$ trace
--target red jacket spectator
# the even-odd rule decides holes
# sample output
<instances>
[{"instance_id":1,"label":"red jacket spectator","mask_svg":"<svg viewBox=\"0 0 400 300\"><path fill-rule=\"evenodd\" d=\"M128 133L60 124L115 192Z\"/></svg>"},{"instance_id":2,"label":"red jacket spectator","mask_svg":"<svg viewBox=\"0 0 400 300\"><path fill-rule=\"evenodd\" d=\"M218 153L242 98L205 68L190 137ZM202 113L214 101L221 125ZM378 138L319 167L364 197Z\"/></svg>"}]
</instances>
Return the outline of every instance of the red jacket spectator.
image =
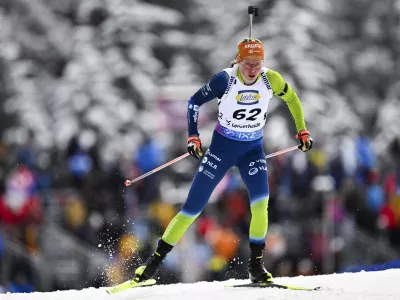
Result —
<instances>
[{"instance_id":1,"label":"red jacket spectator","mask_svg":"<svg viewBox=\"0 0 400 300\"><path fill-rule=\"evenodd\" d=\"M41 219L42 211L40 200L34 195L35 179L33 174L27 167L17 167L10 175L7 179L6 188L6 193L0 196L0 221L1 221L7 224L16 224L34 221L38 221Z\"/></svg>"}]
</instances>

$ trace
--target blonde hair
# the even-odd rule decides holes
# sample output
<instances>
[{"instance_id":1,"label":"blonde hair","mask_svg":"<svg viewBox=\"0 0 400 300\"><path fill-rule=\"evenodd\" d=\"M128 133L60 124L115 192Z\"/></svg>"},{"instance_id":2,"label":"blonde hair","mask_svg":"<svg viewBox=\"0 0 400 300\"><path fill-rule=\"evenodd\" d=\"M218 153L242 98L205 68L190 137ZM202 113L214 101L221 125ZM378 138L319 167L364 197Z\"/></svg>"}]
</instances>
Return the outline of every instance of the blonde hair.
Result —
<instances>
[{"instance_id":1,"label":"blonde hair","mask_svg":"<svg viewBox=\"0 0 400 300\"><path fill-rule=\"evenodd\" d=\"M231 69L236 63L237 65L238 61L236 60L237 56L237 54L235 58L235 59L231 61L230 66Z\"/></svg>"}]
</instances>

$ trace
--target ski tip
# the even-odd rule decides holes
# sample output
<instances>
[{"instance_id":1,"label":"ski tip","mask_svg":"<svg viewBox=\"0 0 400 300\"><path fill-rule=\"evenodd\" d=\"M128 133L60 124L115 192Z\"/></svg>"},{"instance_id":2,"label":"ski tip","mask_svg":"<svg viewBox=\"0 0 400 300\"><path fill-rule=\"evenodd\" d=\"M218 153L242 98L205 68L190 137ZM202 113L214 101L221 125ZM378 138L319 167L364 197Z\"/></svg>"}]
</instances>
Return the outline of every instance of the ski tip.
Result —
<instances>
[{"instance_id":1,"label":"ski tip","mask_svg":"<svg viewBox=\"0 0 400 300\"><path fill-rule=\"evenodd\" d=\"M134 281L135 280L130 280L120 284L113 287L107 288L106 291L109 295L113 295L124 291L129 289L141 287L151 286L156 284L157 283L155 279L150 279L139 283Z\"/></svg>"},{"instance_id":2,"label":"ski tip","mask_svg":"<svg viewBox=\"0 0 400 300\"><path fill-rule=\"evenodd\" d=\"M158 282L154 279L149 279L145 281L146 284L144 285L154 285Z\"/></svg>"}]
</instances>

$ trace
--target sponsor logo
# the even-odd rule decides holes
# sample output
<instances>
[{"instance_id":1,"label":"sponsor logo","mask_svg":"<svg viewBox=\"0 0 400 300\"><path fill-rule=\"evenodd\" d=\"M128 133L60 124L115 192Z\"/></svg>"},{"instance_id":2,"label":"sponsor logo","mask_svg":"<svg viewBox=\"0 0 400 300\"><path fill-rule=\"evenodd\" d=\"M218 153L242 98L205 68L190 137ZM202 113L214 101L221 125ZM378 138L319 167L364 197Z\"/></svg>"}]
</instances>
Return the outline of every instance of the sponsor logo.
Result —
<instances>
[{"instance_id":1,"label":"sponsor logo","mask_svg":"<svg viewBox=\"0 0 400 300\"><path fill-rule=\"evenodd\" d=\"M213 163L210 161L208 161L207 164L209 166L215 170L216 168L217 170L217 165Z\"/></svg>"},{"instance_id":2,"label":"sponsor logo","mask_svg":"<svg viewBox=\"0 0 400 300\"><path fill-rule=\"evenodd\" d=\"M262 79L264 83L268 89L268 90L272 90L272 89L271 87L268 79L264 72L261 73Z\"/></svg>"},{"instance_id":3,"label":"sponsor logo","mask_svg":"<svg viewBox=\"0 0 400 300\"><path fill-rule=\"evenodd\" d=\"M200 166L198 170L200 173L203 172L204 168L203 166Z\"/></svg>"},{"instance_id":4,"label":"sponsor logo","mask_svg":"<svg viewBox=\"0 0 400 300\"><path fill-rule=\"evenodd\" d=\"M257 104L259 101L261 97L258 90L240 90L242 91L238 91L238 95L234 98L236 99L238 104L243 105L250 105Z\"/></svg>"},{"instance_id":5,"label":"sponsor logo","mask_svg":"<svg viewBox=\"0 0 400 300\"><path fill-rule=\"evenodd\" d=\"M193 110L194 111L193 118L194 122L196 123L198 119L199 107L200 106L196 105L189 104L188 108L190 109L188 110ZM190 118L187 119L189 119L189 123L191 122ZM189 115L189 111L188 112L188 117Z\"/></svg>"},{"instance_id":6,"label":"sponsor logo","mask_svg":"<svg viewBox=\"0 0 400 300\"><path fill-rule=\"evenodd\" d=\"M266 159L258 159L258 160L250 162L249 166L254 166L256 162L257 163L266 164Z\"/></svg>"},{"instance_id":7,"label":"sponsor logo","mask_svg":"<svg viewBox=\"0 0 400 300\"><path fill-rule=\"evenodd\" d=\"M230 135L234 133L233 131L228 129L224 129L224 133L228 135Z\"/></svg>"},{"instance_id":8,"label":"sponsor logo","mask_svg":"<svg viewBox=\"0 0 400 300\"><path fill-rule=\"evenodd\" d=\"M258 168L254 167L255 168L251 168L248 173L250 176L254 175L258 172Z\"/></svg>"},{"instance_id":9,"label":"sponsor logo","mask_svg":"<svg viewBox=\"0 0 400 300\"><path fill-rule=\"evenodd\" d=\"M256 128L260 126L261 125L260 123L252 124L243 124L245 125L239 124L231 123L231 121L227 120L226 119L227 125L229 125L234 128Z\"/></svg>"},{"instance_id":10,"label":"sponsor logo","mask_svg":"<svg viewBox=\"0 0 400 300\"><path fill-rule=\"evenodd\" d=\"M206 154L207 155L208 155L213 158L219 162L222 160L214 154L212 153L211 153L209 149L207 149Z\"/></svg>"},{"instance_id":11,"label":"sponsor logo","mask_svg":"<svg viewBox=\"0 0 400 300\"><path fill-rule=\"evenodd\" d=\"M252 176L253 175L254 175L259 171L267 171L266 160L267 159L258 159L258 160L250 162L249 165L249 167L253 167L249 170L249 173L248 174ZM254 167L255 164L258 164L259 166Z\"/></svg>"},{"instance_id":12,"label":"sponsor logo","mask_svg":"<svg viewBox=\"0 0 400 300\"><path fill-rule=\"evenodd\" d=\"M261 50L261 45L259 44L255 44L257 43L251 44L250 43L245 45L245 49L250 48L260 48Z\"/></svg>"},{"instance_id":13,"label":"sponsor logo","mask_svg":"<svg viewBox=\"0 0 400 300\"><path fill-rule=\"evenodd\" d=\"M251 176L256 175L254 174L258 173L259 169L261 171L267 171L267 167L265 166L260 166L258 167L254 167L249 170L248 174Z\"/></svg>"},{"instance_id":14,"label":"sponsor logo","mask_svg":"<svg viewBox=\"0 0 400 300\"><path fill-rule=\"evenodd\" d=\"M207 165L214 169L217 169L217 165L214 163L210 161L209 161L207 157L205 157L202 159L202 163Z\"/></svg>"},{"instance_id":15,"label":"sponsor logo","mask_svg":"<svg viewBox=\"0 0 400 300\"><path fill-rule=\"evenodd\" d=\"M207 176L211 179L214 179L215 177L216 176L207 170L204 170L203 174Z\"/></svg>"},{"instance_id":16,"label":"sponsor logo","mask_svg":"<svg viewBox=\"0 0 400 300\"><path fill-rule=\"evenodd\" d=\"M255 132L247 133L243 133L239 132L237 135L238 138L241 139L254 139L256 137L256 133Z\"/></svg>"},{"instance_id":17,"label":"sponsor logo","mask_svg":"<svg viewBox=\"0 0 400 300\"><path fill-rule=\"evenodd\" d=\"M199 111L199 107L200 106L196 105L189 104L188 108L191 109L193 109L195 111Z\"/></svg>"},{"instance_id":18,"label":"sponsor logo","mask_svg":"<svg viewBox=\"0 0 400 300\"><path fill-rule=\"evenodd\" d=\"M164 234L165 237L169 235L171 231L174 226L178 221L179 220L175 218L171 221L170 225L172 226L169 226Z\"/></svg>"},{"instance_id":19,"label":"sponsor logo","mask_svg":"<svg viewBox=\"0 0 400 300\"><path fill-rule=\"evenodd\" d=\"M229 90L230 90L235 78L236 77L231 76L230 81L229 79L228 85L226 89L224 94L228 94Z\"/></svg>"},{"instance_id":20,"label":"sponsor logo","mask_svg":"<svg viewBox=\"0 0 400 300\"><path fill-rule=\"evenodd\" d=\"M201 88L201 93L202 91L203 96L208 96L208 93L212 91L211 87L210 86L208 82L206 85Z\"/></svg>"}]
</instances>

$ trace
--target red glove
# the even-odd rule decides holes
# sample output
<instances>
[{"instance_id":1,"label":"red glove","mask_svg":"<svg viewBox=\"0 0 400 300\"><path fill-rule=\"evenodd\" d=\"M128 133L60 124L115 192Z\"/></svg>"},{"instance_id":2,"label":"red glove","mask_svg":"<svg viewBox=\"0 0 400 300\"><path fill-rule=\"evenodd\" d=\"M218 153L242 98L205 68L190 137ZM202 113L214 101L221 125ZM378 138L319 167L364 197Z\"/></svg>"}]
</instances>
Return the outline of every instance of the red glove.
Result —
<instances>
[{"instance_id":1,"label":"red glove","mask_svg":"<svg viewBox=\"0 0 400 300\"><path fill-rule=\"evenodd\" d=\"M189 154L197 159L198 159L203 156L202 149L202 144L200 138L197 136L192 136L188 138L188 145L187 147Z\"/></svg>"},{"instance_id":2,"label":"red glove","mask_svg":"<svg viewBox=\"0 0 400 300\"><path fill-rule=\"evenodd\" d=\"M312 147L313 143L313 139L311 138L310 133L306 130L300 130L296 135L296 139L299 140L300 144L298 148L304 152L305 152L309 151Z\"/></svg>"}]
</instances>

